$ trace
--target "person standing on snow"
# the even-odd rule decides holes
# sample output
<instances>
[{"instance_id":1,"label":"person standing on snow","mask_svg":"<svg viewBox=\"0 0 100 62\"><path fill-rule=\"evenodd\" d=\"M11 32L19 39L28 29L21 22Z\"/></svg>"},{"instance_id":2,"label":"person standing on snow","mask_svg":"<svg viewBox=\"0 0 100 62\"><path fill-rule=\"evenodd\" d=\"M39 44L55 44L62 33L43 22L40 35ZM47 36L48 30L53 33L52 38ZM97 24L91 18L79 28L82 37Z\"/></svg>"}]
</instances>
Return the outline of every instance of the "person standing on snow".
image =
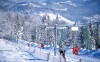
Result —
<instances>
[{"instance_id":1,"label":"person standing on snow","mask_svg":"<svg viewBox=\"0 0 100 62\"><path fill-rule=\"evenodd\" d=\"M41 48L44 49L44 43L41 43Z\"/></svg>"},{"instance_id":2,"label":"person standing on snow","mask_svg":"<svg viewBox=\"0 0 100 62\"><path fill-rule=\"evenodd\" d=\"M79 49L77 45L75 48L75 54L78 55L78 51Z\"/></svg>"},{"instance_id":3,"label":"person standing on snow","mask_svg":"<svg viewBox=\"0 0 100 62\"><path fill-rule=\"evenodd\" d=\"M66 62L65 51L66 53L66 44L65 46L66 42L65 42L59 47L60 57L60 62L61 62L61 54L62 56L63 57L65 62Z\"/></svg>"}]
</instances>

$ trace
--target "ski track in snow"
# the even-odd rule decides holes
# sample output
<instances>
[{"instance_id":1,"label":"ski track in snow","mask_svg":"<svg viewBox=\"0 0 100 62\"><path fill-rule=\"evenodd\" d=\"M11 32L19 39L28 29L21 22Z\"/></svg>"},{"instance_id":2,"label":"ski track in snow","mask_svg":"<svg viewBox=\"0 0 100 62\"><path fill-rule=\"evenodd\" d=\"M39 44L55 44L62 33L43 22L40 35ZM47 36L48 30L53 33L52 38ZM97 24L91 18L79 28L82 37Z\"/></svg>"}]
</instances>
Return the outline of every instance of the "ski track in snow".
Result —
<instances>
[{"instance_id":1,"label":"ski track in snow","mask_svg":"<svg viewBox=\"0 0 100 62\"><path fill-rule=\"evenodd\" d=\"M6 40L2 39L0 39L0 62L60 62L60 56L58 51L55 57L54 55L54 51L52 50L41 49L36 47L29 47L27 46L27 42L21 41L21 42L17 44L17 43L10 42ZM82 62L100 62L100 60L98 59L96 59L84 56L77 56L70 53L71 54L67 53L66 54L66 58L67 62L79 62L79 59L82 59ZM47 60L47 55L45 55L49 52L50 53L49 60ZM64 62L63 58L61 56L61 62Z\"/></svg>"}]
</instances>

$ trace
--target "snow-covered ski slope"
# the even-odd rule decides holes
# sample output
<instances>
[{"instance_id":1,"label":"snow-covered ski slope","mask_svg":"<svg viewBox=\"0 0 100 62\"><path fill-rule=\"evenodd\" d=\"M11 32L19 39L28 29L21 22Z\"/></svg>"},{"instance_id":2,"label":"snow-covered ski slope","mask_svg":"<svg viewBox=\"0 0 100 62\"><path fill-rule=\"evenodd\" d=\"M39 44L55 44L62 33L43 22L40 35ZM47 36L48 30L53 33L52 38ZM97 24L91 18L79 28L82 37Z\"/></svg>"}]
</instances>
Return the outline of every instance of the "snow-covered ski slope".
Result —
<instances>
[{"instance_id":1,"label":"snow-covered ski slope","mask_svg":"<svg viewBox=\"0 0 100 62\"><path fill-rule=\"evenodd\" d=\"M55 57L54 54L54 52L52 47L49 46L48 48L46 45L44 49L40 49L38 44L31 44L31 46L27 45L29 44L29 42L21 40L20 39L18 43L11 42L3 39L0 39L0 62L60 62L60 56L58 51L57 49L57 53ZM67 62L79 62L79 59L82 59L82 62L100 62L100 55L99 58L94 58L91 56L92 57L88 56L84 55L86 54L81 54L83 53L79 52L82 53L77 56L72 54L72 53L71 49L67 49L66 52L66 58ZM61 62L64 62L63 58L61 56ZM97 52L93 52L91 55L94 53L95 53ZM100 50L97 51L100 52ZM87 52L82 52L85 53Z\"/></svg>"}]
</instances>

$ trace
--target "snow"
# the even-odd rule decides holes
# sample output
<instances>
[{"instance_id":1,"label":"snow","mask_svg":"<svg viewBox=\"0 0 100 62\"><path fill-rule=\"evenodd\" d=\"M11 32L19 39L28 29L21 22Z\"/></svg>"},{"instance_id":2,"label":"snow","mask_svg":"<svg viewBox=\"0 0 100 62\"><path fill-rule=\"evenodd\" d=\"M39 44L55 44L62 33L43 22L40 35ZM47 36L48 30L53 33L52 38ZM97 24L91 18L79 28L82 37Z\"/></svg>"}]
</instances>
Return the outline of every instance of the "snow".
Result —
<instances>
[{"instance_id":1,"label":"snow","mask_svg":"<svg viewBox=\"0 0 100 62\"><path fill-rule=\"evenodd\" d=\"M34 5L36 4L29 3L30 6L37 7L41 7L38 5Z\"/></svg>"},{"instance_id":2,"label":"snow","mask_svg":"<svg viewBox=\"0 0 100 62\"><path fill-rule=\"evenodd\" d=\"M45 3L40 3L45 6L46 5L48 4Z\"/></svg>"},{"instance_id":3,"label":"snow","mask_svg":"<svg viewBox=\"0 0 100 62\"><path fill-rule=\"evenodd\" d=\"M62 9L56 9L54 10L63 11L68 11L68 9L66 8Z\"/></svg>"},{"instance_id":4,"label":"snow","mask_svg":"<svg viewBox=\"0 0 100 62\"><path fill-rule=\"evenodd\" d=\"M78 31L80 29L77 27L71 27L71 30L74 31Z\"/></svg>"},{"instance_id":5,"label":"snow","mask_svg":"<svg viewBox=\"0 0 100 62\"><path fill-rule=\"evenodd\" d=\"M69 0L67 1L62 2L64 1L60 2L52 3L54 4L58 4L56 5L64 4L69 5L75 7L77 7L77 5L73 2Z\"/></svg>"},{"instance_id":6,"label":"snow","mask_svg":"<svg viewBox=\"0 0 100 62\"><path fill-rule=\"evenodd\" d=\"M64 2L59 2L59 5L61 3L71 5L69 6L77 7L77 5L71 1L66 1Z\"/></svg>"},{"instance_id":7,"label":"snow","mask_svg":"<svg viewBox=\"0 0 100 62\"><path fill-rule=\"evenodd\" d=\"M53 46L47 45L45 45L45 48L43 49L40 49L38 44L36 43L30 43L26 41L22 40L19 40L18 43L16 43L2 39L0 39L0 62L59 62L60 60L60 55L58 51L58 49L55 57L54 54ZM66 50L66 56L67 62L78 62L81 58L82 60L82 62L100 62L100 50L96 50L88 51L84 49L80 49L79 53L80 52L78 56L72 54L72 49L68 48ZM63 58L61 56L61 62L64 62ZM49 49L45 49L47 47L51 48Z\"/></svg>"},{"instance_id":8,"label":"snow","mask_svg":"<svg viewBox=\"0 0 100 62\"><path fill-rule=\"evenodd\" d=\"M57 16L56 14L50 13L42 13L42 12L39 14L40 16L47 15L50 17L50 20L55 20ZM73 25L75 22L69 20L60 15L58 15L60 21L64 21L69 24Z\"/></svg>"},{"instance_id":9,"label":"snow","mask_svg":"<svg viewBox=\"0 0 100 62\"><path fill-rule=\"evenodd\" d=\"M39 5L31 3L26 3L24 4L20 4L23 6L30 5L28 6L35 7L41 7Z\"/></svg>"}]
</instances>

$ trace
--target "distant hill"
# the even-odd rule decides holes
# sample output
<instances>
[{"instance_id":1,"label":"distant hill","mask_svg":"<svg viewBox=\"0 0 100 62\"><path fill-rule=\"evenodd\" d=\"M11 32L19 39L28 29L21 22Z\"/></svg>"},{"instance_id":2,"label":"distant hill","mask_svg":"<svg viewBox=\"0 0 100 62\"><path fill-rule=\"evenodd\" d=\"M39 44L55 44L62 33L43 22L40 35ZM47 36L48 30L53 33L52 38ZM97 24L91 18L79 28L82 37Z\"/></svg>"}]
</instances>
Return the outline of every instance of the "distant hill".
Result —
<instances>
[{"instance_id":1,"label":"distant hill","mask_svg":"<svg viewBox=\"0 0 100 62\"><path fill-rule=\"evenodd\" d=\"M87 23L86 22L88 21L83 18L84 16L87 17L97 14L100 14L100 0L40 0L42 1L38 0L0 0L0 10L3 11L9 11L18 12L27 13L36 14L40 14L41 12L45 13L49 13L58 14L62 16L67 19L77 22Z\"/></svg>"}]
</instances>

